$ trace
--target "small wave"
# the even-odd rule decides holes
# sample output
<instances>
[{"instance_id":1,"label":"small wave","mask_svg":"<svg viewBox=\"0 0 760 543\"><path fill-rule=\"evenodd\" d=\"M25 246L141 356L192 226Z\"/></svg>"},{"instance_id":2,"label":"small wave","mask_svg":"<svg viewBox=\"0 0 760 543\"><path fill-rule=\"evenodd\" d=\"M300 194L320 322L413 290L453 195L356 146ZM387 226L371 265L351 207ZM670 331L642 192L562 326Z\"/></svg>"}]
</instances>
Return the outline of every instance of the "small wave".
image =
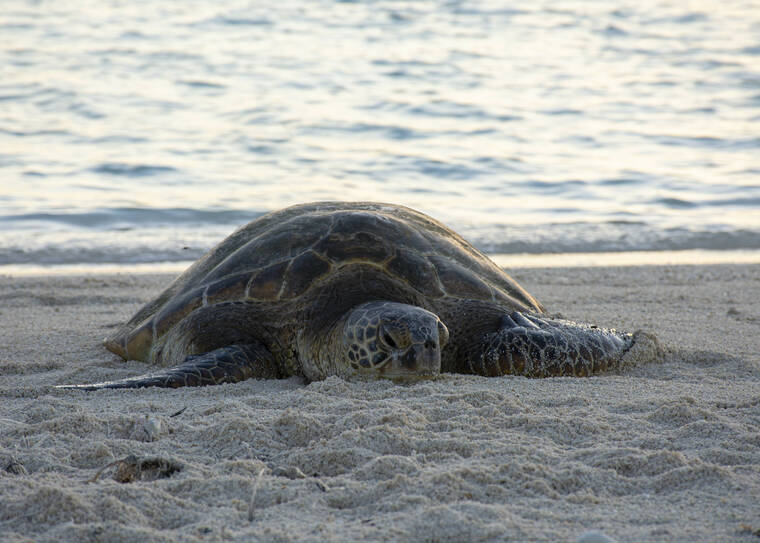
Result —
<instances>
[{"instance_id":1,"label":"small wave","mask_svg":"<svg viewBox=\"0 0 760 543\"><path fill-rule=\"evenodd\" d=\"M614 25L608 25L603 29L602 33L607 36L627 36L629 32L627 32L618 26Z\"/></svg>"},{"instance_id":2,"label":"small wave","mask_svg":"<svg viewBox=\"0 0 760 543\"><path fill-rule=\"evenodd\" d=\"M633 251L667 251L701 249L720 250L760 249L760 231L744 229L736 230L693 230L681 227L659 229L641 222L616 220L603 223L560 223L530 227L499 226L488 232L478 232L479 238L469 238L480 249L490 253L501 253L505 254L520 253L538 254L543 253L622 252Z\"/></svg>"},{"instance_id":3,"label":"small wave","mask_svg":"<svg viewBox=\"0 0 760 543\"><path fill-rule=\"evenodd\" d=\"M203 61L203 57L199 54L192 53L176 49L167 49L165 50L157 50L146 54L145 57L152 60L171 61L196 61L199 63Z\"/></svg>"},{"instance_id":4,"label":"small wave","mask_svg":"<svg viewBox=\"0 0 760 543\"><path fill-rule=\"evenodd\" d=\"M685 209L699 207L696 203L682 199L669 197L671 198L661 198L652 200L651 202L654 203L666 206L666 207L680 209Z\"/></svg>"},{"instance_id":5,"label":"small wave","mask_svg":"<svg viewBox=\"0 0 760 543\"><path fill-rule=\"evenodd\" d=\"M760 206L760 197L756 196L742 196L743 197L707 199L697 201L689 200L684 198L668 197L657 198L650 200L650 203L661 205L673 209L692 209L704 206L724 208L735 207L755 207Z\"/></svg>"},{"instance_id":6,"label":"small wave","mask_svg":"<svg viewBox=\"0 0 760 543\"><path fill-rule=\"evenodd\" d=\"M4 95L0 95L0 101L16 101L24 99L28 97L26 95L18 94L2 94Z\"/></svg>"},{"instance_id":7,"label":"small wave","mask_svg":"<svg viewBox=\"0 0 760 543\"><path fill-rule=\"evenodd\" d=\"M716 148L730 150L742 150L760 148L760 138L753 137L749 138L744 138L728 139L705 136L677 136L661 135L659 136L651 136L663 145L676 146Z\"/></svg>"},{"instance_id":8,"label":"small wave","mask_svg":"<svg viewBox=\"0 0 760 543\"><path fill-rule=\"evenodd\" d=\"M211 224L234 225L250 221L264 213L236 210L203 210L184 208L129 208L125 207L90 211L79 213L34 213L0 216L0 223L13 223L17 226L22 226L22 223L54 223L94 229L111 228L128 229L149 226L161 226L165 225L180 226L192 224Z\"/></svg>"},{"instance_id":9,"label":"small wave","mask_svg":"<svg viewBox=\"0 0 760 543\"><path fill-rule=\"evenodd\" d=\"M518 157L504 157L483 156L472 159L473 163L488 169L501 175L507 172L511 172L523 174L528 174L533 173L533 167Z\"/></svg>"},{"instance_id":10,"label":"small wave","mask_svg":"<svg viewBox=\"0 0 760 543\"><path fill-rule=\"evenodd\" d=\"M13 130L0 128L0 134L4 134L16 137L30 137L53 136L70 136L74 134L66 130L47 129L39 130L30 130L26 131L22 130Z\"/></svg>"},{"instance_id":11,"label":"small wave","mask_svg":"<svg viewBox=\"0 0 760 543\"><path fill-rule=\"evenodd\" d=\"M226 85L206 81L194 80L180 80L176 83L183 85L193 88L204 89L217 89L219 90L227 88Z\"/></svg>"},{"instance_id":12,"label":"small wave","mask_svg":"<svg viewBox=\"0 0 760 543\"><path fill-rule=\"evenodd\" d=\"M482 119L487 118L491 119L496 118L484 110L478 107L466 104L440 100L427 104L413 107L409 109L409 113L415 115L431 117L445 117L475 119Z\"/></svg>"},{"instance_id":13,"label":"small wave","mask_svg":"<svg viewBox=\"0 0 760 543\"><path fill-rule=\"evenodd\" d=\"M642 184L645 182L639 179L629 178L614 178L612 179L606 179L598 181L598 184L605 186L614 186L631 185Z\"/></svg>"},{"instance_id":14,"label":"small wave","mask_svg":"<svg viewBox=\"0 0 760 543\"><path fill-rule=\"evenodd\" d=\"M688 24L698 22L703 22L709 20L709 16L704 13L698 12L692 12L690 13L686 13L682 15L661 17L656 18L645 21L648 25L663 24Z\"/></svg>"},{"instance_id":15,"label":"small wave","mask_svg":"<svg viewBox=\"0 0 760 543\"><path fill-rule=\"evenodd\" d=\"M315 125L308 127L308 131L326 132L330 132L334 131L338 132L376 134L382 137L395 140L403 140L418 139L430 137L430 135L405 126L376 124L359 122L355 123L331 124Z\"/></svg>"},{"instance_id":16,"label":"small wave","mask_svg":"<svg viewBox=\"0 0 760 543\"><path fill-rule=\"evenodd\" d=\"M714 206L718 207L731 206L744 207L742 206L753 207L760 207L760 197L744 197L740 198L719 199L703 202L703 205Z\"/></svg>"},{"instance_id":17,"label":"small wave","mask_svg":"<svg viewBox=\"0 0 760 543\"><path fill-rule=\"evenodd\" d=\"M580 189L586 187L588 183L586 181L578 180L544 181L536 180L525 181L524 186L542 192L540 193L565 194L571 198Z\"/></svg>"},{"instance_id":18,"label":"small wave","mask_svg":"<svg viewBox=\"0 0 760 543\"><path fill-rule=\"evenodd\" d=\"M577 109L565 108L556 109L546 110L542 111L542 113L552 116L567 116L582 115L585 113L582 111Z\"/></svg>"},{"instance_id":19,"label":"small wave","mask_svg":"<svg viewBox=\"0 0 760 543\"><path fill-rule=\"evenodd\" d=\"M115 134L92 138L88 140L91 144L129 144L144 143L149 141L148 138L137 136L121 134Z\"/></svg>"},{"instance_id":20,"label":"small wave","mask_svg":"<svg viewBox=\"0 0 760 543\"><path fill-rule=\"evenodd\" d=\"M159 210L168 223L162 225L153 216L151 224L141 223L141 228L121 229L114 216L26 215L25 220L47 222L28 225L32 235L5 234L0 227L0 265L17 264L88 264L177 262L197 259L237 227L261 214L239 212L198 212L193 210ZM495 225L469 228L455 224L451 225L479 249L491 254L599 253L604 252L708 250L760 250L760 230L700 230L681 227L660 229L639 221L615 220L603 223L572 222L537 225ZM51 221L59 221L71 226L102 226L92 230L50 227ZM136 210L121 210L134 220ZM185 216L185 222L178 222L176 218ZM104 221L110 229L102 228ZM219 220L221 213L224 223Z\"/></svg>"},{"instance_id":21,"label":"small wave","mask_svg":"<svg viewBox=\"0 0 760 543\"><path fill-rule=\"evenodd\" d=\"M676 23L688 23L706 21L709 19L707 15L698 11L693 13L689 13L678 17L673 18L672 21Z\"/></svg>"},{"instance_id":22,"label":"small wave","mask_svg":"<svg viewBox=\"0 0 760 543\"><path fill-rule=\"evenodd\" d=\"M463 15L481 17L503 17L507 18L515 16L525 15L531 13L529 10L514 8L500 7L492 7L483 5L471 6L467 3L459 2L450 2L449 4L451 13L458 15Z\"/></svg>"},{"instance_id":23,"label":"small wave","mask_svg":"<svg viewBox=\"0 0 760 543\"><path fill-rule=\"evenodd\" d=\"M251 17L231 15L220 15L190 23L190 27L203 27L211 25L216 26L244 27L247 26L259 27L264 26L273 26L274 22L270 19L262 17Z\"/></svg>"},{"instance_id":24,"label":"small wave","mask_svg":"<svg viewBox=\"0 0 760 543\"><path fill-rule=\"evenodd\" d=\"M395 60L379 59L375 59L370 62L376 66L386 67L391 66L421 67L431 67L440 66L440 63L426 61L417 59L413 60Z\"/></svg>"},{"instance_id":25,"label":"small wave","mask_svg":"<svg viewBox=\"0 0 760 543\"><path fill-rule=\"evenodd\" d=\"M484 171L467 166L468 165L438 160L413 157L397 157L393 161L392 171L397 171L411 172L436 179L444 179L465 181L470 180L483 175Z\"/></svg>"},{"instance_id":26,"label":"small wave","mask_svg":"<svg viewBox=\"0 0 760 543\"><path fill-rule=\"evenodd\" d=\"M261 145L248 145L247 148L248 151L255 154L268 155L273 154L277 152L276 148L274 146L259 144Z\"/></svg>"},{"instance_id":27,"label":"small wave","mask_svg":"<svg viewBox=\"0 0 760 543\"><path fill-rule=\"evenodd\" d=\"M175 168L167 166L135 164L115 163L103 163L92 168L93 172L111 175L133 177L142 177L156 175L171 172L177 172Z\"/></svg>"},{"instance_id":28,"label":"small wave","mask_svg":"<svg viewBox=\"0 0 760 543\"><path fill-rule=\"evenodd\" d=\"M140 264L170 262L178 262L198 259L205 251L183 247L173 250L165 247L137 246L117 248L113 247L60 247L49 245L38 248L30 249L18 247L0 248L0 265L15 265L24 264L47 265L96 264Z\"/></svg>"},{"instance_id":29,"label":"small wave","mask_svg":"<svg viewBox=\"0 0 760 543\"><path fill-rule=\"evenodd\" d=\"M263 18L228 17L219 17L214 20L218 24L233 26L270 26L274 23L271 20Z\"/></svg>"}]
</instances>

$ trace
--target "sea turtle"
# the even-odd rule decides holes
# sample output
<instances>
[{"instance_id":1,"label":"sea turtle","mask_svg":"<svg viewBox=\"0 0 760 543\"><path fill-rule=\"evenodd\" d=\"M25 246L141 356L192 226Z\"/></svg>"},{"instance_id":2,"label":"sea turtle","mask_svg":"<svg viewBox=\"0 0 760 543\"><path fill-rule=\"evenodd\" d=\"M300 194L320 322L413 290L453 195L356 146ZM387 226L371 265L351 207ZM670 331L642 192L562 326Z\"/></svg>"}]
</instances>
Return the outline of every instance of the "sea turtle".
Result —
<instances>
[{"instance_id":1,"label":"sea turtle","mask_svg":"<svg viewBox=\"0 0 760 543\"><path fill-rule=\"evenodd\" d=\"M647 334L628 334L549 317L540 303L484 255L443 224L410 208L392 204L326 202L298 205L264 215L237 230L202 257L104 343L107 348L120 356L166 367L156 373L98 384L65 386L85 389L196 386L235 382L250 378L275 378L299 375L310 381L323 379L330 375L413 380L450 372L495 376L514 374L535 377L566 375L584 376L624 364L636 345L644 344L644 358L656 356L657 342Z\"/></svg>"}]
</instances>

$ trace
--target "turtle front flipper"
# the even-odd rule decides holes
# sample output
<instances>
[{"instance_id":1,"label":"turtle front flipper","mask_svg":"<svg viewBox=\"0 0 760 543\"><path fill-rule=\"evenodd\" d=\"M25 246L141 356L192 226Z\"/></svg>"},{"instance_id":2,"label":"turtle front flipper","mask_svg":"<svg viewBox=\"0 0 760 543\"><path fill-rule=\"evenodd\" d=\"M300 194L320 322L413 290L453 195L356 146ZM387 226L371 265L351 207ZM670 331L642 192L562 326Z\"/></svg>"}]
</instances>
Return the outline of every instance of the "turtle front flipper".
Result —
<instances>
[{"instance_id":1,"label":"turtle front flipper","mask_svg":"<svg viewBox=\"0 0 760 543\"><path fill-rule=\"evenodd\" d=\"M180 365L153 373L120 380L92 384L60 385L55 388L88 390L153 387L176 388L186 386L203 386L237 382L252 378L278 378L282 376L272 354L260 344L247 344L223 347L200 355L191 355Z\"/></svg>"},{"instance_id":2,"label":"turtle front flipper","mask_svg":"<svg viewBox=\"0 0 760 543\"><path fill-rule=\"evenodd\" d=\"M502 318L501 327L497 332L486 335L471 353L469 364L473 373L488 376L494 376L510 374L532 377L567 376L585 376L623 366L628 358L627 354L637 342L640 336L647 342L652 342L650 358L655 358L661 351L655 337L647 334L630 334L569 321L534 316L515 311Z\"/></svg>"}]
</instances>

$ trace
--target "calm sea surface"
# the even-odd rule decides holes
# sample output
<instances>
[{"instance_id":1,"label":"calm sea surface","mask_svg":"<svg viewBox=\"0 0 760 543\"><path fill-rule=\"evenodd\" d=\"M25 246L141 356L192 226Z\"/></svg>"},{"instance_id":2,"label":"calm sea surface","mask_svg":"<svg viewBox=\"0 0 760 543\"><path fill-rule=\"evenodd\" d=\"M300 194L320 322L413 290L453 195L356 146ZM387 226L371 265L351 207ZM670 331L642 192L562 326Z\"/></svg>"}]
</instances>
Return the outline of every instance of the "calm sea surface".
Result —
<instances>
[{"instance_id":1,"label":"calm sea surface","mask_svg":"<svg viewBox=\"0 0 760 543\"><path fill-rule=\"evenodd\" d=\"M182 261L195 258L235 228L261 214L294 203L317 200L377 200L406 204L441 219L488 253L510 253L760 249L760 1L536 1L532 2L279 0L275 2L197 0L60 2L3 0L0 16L0 264L83 264Z\"/></svg>"}]
</instances>

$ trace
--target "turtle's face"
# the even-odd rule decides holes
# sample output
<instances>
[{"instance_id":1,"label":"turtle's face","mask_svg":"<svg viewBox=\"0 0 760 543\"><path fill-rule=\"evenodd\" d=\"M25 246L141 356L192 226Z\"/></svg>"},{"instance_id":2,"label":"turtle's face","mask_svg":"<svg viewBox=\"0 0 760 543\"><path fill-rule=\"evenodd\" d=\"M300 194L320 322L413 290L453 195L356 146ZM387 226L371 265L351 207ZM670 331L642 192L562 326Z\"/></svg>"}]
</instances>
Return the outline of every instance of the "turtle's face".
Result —
<instances>
[{"instance_id":1,"label":"turtle's face","mask_svg":"<svg viewBox=\"0 0 760 543\"><path fill-rule=\"evenodd\" d=\"M350 374L405 380L411 380L438 375L441 370L441 350L448 341L449 334L446 327L435 314L415 306L389 302L369 302L353 308L344 325L343 342L346 371Z\"/></svg>"}]
</instances>

